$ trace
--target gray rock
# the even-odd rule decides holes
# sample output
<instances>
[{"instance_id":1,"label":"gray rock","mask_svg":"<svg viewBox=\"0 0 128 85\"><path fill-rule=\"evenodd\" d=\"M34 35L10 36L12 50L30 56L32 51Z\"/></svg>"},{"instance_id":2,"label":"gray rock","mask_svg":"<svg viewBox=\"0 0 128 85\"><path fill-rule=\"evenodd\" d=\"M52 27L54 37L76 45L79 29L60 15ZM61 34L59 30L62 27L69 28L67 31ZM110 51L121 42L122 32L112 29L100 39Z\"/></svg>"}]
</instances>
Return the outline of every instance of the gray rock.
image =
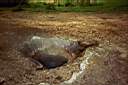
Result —
<instances>
[{"instance_id":1,"label":"gray rock","mask_svg":"<svg viewBox=\"0 0 128 85\"><path fill-rule=\"evenodd\" d=\"M72 61L78 57L84 55L82 55L87 47L95 45L94 43L86 43L82 41L76 41L64 39L55 37L51 38L42 38L37 36L33 36L35 37L32 37L30 41L25 42L23 47L23 51L22 51L25 55L26 56L30 57L30 58L34 59L34 60L37 64L42 65L41 68L44 66L44 67L49 68L53 68L58 67L68 62Z\"/></svg>"},{"instance_id":2,"label":"gray rock","mask_svg":"<svg viewBox=\"0 0 128 85\"><path fill-rule=\"evenodd\" d=\"M53 68L58 67L68 62L68 58L69 54L66 52L64 47L67 45L71 45L70 44L71 41L70 40L66 40L59 38L41 38L37 36L33 36L35 37L32 37L30 41L26 41L23 46L22 51L23 54L24 52L24 55L30 58L39 65L40 65L41 69L42 67L49 68ZM42 65L44 66L41 66Z\"/></svg>"}]
</instances>

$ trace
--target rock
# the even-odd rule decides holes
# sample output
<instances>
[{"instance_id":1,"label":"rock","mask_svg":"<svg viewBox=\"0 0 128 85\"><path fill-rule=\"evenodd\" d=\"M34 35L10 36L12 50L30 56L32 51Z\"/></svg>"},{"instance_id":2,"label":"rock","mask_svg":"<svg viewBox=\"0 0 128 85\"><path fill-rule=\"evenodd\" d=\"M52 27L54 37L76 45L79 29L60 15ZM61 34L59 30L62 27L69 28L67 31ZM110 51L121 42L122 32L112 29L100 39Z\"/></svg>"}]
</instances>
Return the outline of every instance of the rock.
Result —
<instances>
[{"instance_id":1,"label":"rock","mask_svg":"<svg viewBox=\"0 0 128 85\"><path fill-rule=\"evenodd\" d=\"M36 53L32 58L36 60L43 65L43 67L47 68L48 69L58 67L68 62L68 59L63 56L57 55L51 55L44 53L41 51L40 51Z\"/></svg>"},{"instance_id":2,"label":"rock","mask_svg":"<svg viewBox=\"0 0 128 85\"><path fill-rule=\"evenodd\" d=\"M26 56L30 57L30 58L34 59L34 63L35 61L39 66L40 64L39 69L43 67L47 68L50 69L48 68L53 68L61 66L68 62L70 62L74 61L77 57L82 56L86 48L92 46L96 44L94 43L86 43L82 41L76 41L64 39L55 37L51 38L42 38L37 36L33 36L35 37L32 37L30 41L25 42L23 47L23 51L22 51L25 55ZM44 66L41 66L42 65Z\"/></svg>"},{"instance_id":3,"label":"rock","mask_svg":"<svg viewBox=\"0 0 128 85\"><path fill-rule=\"evenodd\" d=\"M95 42L91 42L79 41L75 41L70 44L71 45L65 46L66 51L70 54L73 60L77 58L78 57L80 57L84 55L84 51L89 47L93 46L98 45L98 42L94 41Z\"/></svg>"},{"instance_id":4,"label":"rock","mask_svg":"<svg viewBox=\"0 0 128 85\"><path fill-rule=\"evenodd\" d=\"M48 69L57 67L61 66L66 63L68 62L68 58L69 54L64 50L64 46L67 45L71 44L69 43L70 41L57 38L41 38L37 36L35 36L29 41L25 42L23 46L22 53L26 56L33 59L31 60L33 61L38 65L39 65L38 69L42 69L43 67L48 68Z\"/></svg>"},{"instance_id":5,"label":"rock","mask_svg":"<svg viewBox=\"0 0 128 85\"><path fill-rule=\"evenodd\" d=\"M51 85L48 83L41 83L38 85Z\"/></svg>"},{"instance_id":6,"label":"rock","mask_svg":"<svg viewBox=\"0 0 128 85\"><path fill-rule=\"evenodd\" d=\"M5 79L0 77L0 85L4 83L5 81Z\"/></svg>"},{"instance_id":7,"label":"rock","mask_svg":"<svg viewBox=\"0 0 128 85\"><path fill-rule=\"evenodd\" d=\"M65 57L65 53L64 46L69 45L70 45L70 42L72 41L62 39L60 38L55 38L57 37L53 38L42 38L37 36L33 36L35 37L32 37L30 41L25 42L22 49L22 53L23 53L28 56L31 56L35 54L37 50L38 51L43 51L45 53L52 55L64 55Z\"/></svg>"}]
</instances>

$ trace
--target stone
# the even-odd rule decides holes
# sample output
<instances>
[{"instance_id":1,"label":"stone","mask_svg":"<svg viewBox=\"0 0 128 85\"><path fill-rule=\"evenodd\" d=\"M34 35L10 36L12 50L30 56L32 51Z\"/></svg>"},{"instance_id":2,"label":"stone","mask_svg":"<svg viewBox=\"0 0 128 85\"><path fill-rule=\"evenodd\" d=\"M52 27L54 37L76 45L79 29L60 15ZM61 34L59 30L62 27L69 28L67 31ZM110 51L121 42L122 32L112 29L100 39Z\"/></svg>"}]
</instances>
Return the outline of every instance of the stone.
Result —
<instances>
[{"instance_id":1,"label":"stone","mask_svg":"<svg viewBox=\"0 0 128 85\"><path fill-rule=\"evenodd\" d=\"M65 45L70 45L70 42L72 41L62 39L60 38L55 38L57 37L51 38L42 38L37 36L33 36L35 37L32 37L30 41L27 41L25 42L21 51L24 55L30 58L32 58L31 60L35 62L38 66L39 65L38 69L47 68L47 69L54 68L58 67L63 65L69 61L68 57L70 56L65 50L65 48L64 50Z\"/></svg>"},{"instance_id":2,"label":"stone","mask_svg":"<svg viewBox=\"0 0 128 85\"><path fill-rule=\"evenodd\" d=\"M34 62L38 65L39 65L39 69L44 67L49 69L51 68L55 68L63 65L68 62L73 62L77 57L81 57L83 54L86 48L92 46L96 44L94 43L86 43L82 41L78 41L74 40L66 39L54 37L50 38L42 38L37 36L33 36L30 41L25 42L23 46L23 51L22 51L25 55L26 56L33 59Z\"/></svg>"},{"instance_id":3,"label":"stone","mask_svg":"<svg viewBox=\"0 0 128 85\"><path fill-rule=\"evenodd\" d=\"M5 81L5 79L0 77L0 85L4 83Z\"/></svg>"},{"instance_id":4,"label":"stone","mask_svg":"<svg viewBox=\"0 0 128 85\"><path fill-rule=\"evenodd\" d=\"M40 51L36 53L32 58L36 60L44 66L42 67L48 68L46 69L54 68L58 67L68 62L68 59L63 56L57 55L51 55L44 53L41 51Z\"/></svg>"}]
</instances>

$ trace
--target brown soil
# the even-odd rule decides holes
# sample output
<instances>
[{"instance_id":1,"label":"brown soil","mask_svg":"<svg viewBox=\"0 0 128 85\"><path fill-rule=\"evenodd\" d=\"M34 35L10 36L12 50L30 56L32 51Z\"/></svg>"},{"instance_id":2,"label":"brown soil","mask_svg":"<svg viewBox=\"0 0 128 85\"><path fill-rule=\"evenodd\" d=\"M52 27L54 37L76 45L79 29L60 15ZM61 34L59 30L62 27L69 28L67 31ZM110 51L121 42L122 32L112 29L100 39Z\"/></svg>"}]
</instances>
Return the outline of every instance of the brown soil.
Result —
<instances>
[{"instance_id":1,"label":"brown soil","mask_svg":"<svg viewBox=\"0 0 128 85\"><path fill-rule=\"evenodd\" d=\"M88 69L85 73L85 75L82 80L78 81L75 82L76 85L128 85L128 14L126 13L114 13L112 14L100 13L56 13L24 12L16 12L2 11L4 12L0 12L0 39L1 37L0 44L0 79L4 79L4 81L2 85L36 85L42 82L47 82L52 84L56 84L65 80L68 80L73 72L77 72L79 69L79 59L75 62L68 65L63 66L59 68L47 70L47 69L39 71L38 72L35 68L35 64L31 63L29 59L25 58L19 50L20 47L24 41L29 39L34 35L47 37L48 36L56 36L69 37L77 39L88 40L97 40L100 44L102 48L106 48L106 51L109 46L111 50L107 51L109 52L107 56L102 56L103 52L101 52L101 56L100 57L96 57L90 60L94 63L89 65Z\"/></svg>"}]
</instances>

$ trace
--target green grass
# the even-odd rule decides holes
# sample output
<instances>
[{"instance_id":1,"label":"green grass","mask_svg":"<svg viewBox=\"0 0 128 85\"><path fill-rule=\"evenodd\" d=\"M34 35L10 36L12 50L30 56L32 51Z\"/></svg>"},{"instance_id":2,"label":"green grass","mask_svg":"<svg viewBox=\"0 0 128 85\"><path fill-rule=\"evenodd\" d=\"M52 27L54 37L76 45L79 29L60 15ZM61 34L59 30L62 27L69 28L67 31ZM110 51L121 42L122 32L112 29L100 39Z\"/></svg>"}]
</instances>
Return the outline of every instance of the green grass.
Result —
<instances>
[{"instance_id":1,"label":"green grass","mask_svg":"<svg viewBox=\"0 0 128 85\"><path fill-rule=\"evenodd\" d=\"M60 6L52 4L40 3L32 3L26 4L21 7L23 9L21 10L20 8L19 10L15 7L10 10L17 11L21 11L25 10L26 11L43 12L47 12L51 11L56 12L56 11L63 12L108 12L123 11L128 11L128 1L124 0L123 1L119 0L119 2L118 2L114 0L113 2L105 3L100 3L91 5L87 6L89 5L81 6L70 6L60 5Z\"/></svg>"},{"instance_id":2,"label":"green grass","mask_svg":"<svg viewBox=\"0 0 128 85\"><path fill-rule=\"evenodd\" d=\"M128 11L128 4L127 3L128 1L121 1L119 0L119 2L115 1L114 3L114 1L106 4L105 3L101 3L95 4L88 6L84 5L86 6L69 6L65 7L64 5L58 6L57 6L53 4L39 3L31 4L33 3L25 5L22 7L26 10L33 11L45 11L43 12L47 11L45 12L49 11L53 11L68 12L98 12L96 11L106 12L121 11Z\"/></svg>"},{"instance_id":3,"label":"green grass","mask_svg":"<svg viewBox=\"0 0 128 85\"><path fill-rule=\"evenodd\" d=\"M26 4L21 7L25 9L23 10L36 11L55 11L56 10L54 4L50 4L42 3L28 3L30 4Z\"/></svg>"}]
</instances>

